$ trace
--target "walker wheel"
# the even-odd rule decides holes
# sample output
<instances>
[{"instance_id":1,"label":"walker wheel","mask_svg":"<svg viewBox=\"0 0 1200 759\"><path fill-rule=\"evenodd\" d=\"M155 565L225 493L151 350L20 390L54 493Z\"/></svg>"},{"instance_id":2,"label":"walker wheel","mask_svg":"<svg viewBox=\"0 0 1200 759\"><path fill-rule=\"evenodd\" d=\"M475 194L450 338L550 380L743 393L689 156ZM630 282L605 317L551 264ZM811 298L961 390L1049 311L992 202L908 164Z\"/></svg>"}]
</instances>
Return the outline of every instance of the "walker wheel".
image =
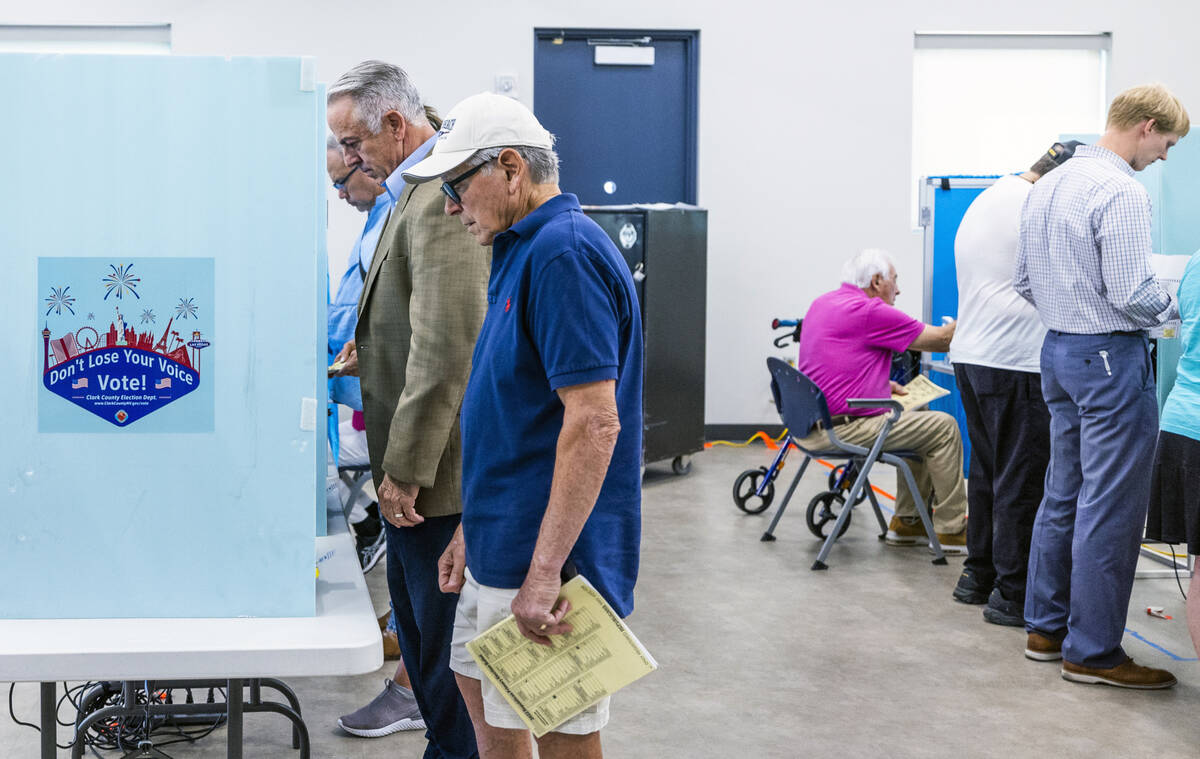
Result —
<instances>
[{"instance_id":1,"label":"walker wheel","mask_svg":"<svg viewBox=\"0 0 1200 759\"><path fill-rule=\"evenodd\" d=\"M767 474L767 468L760 468L743 471L737 478L733 486L733 499L736 506L747 514L757 514L763 512L770 506L774 495L774 484L772 480L767 481L761 495L758 494L760 485Z\"/></svg>"},{"instance_id":2,"label":"walker wheel","mask_svg":"<svg viewBox=\"0 0 1200 759\"><path fill-rule=\"evenodd\" d=\"M830 491L839 490L838 485L838 480L847 466L843 464L832 469L827 478L828 487ZM840 490L843 494L843 499L853 485L857 475L857 471L852 471L851 476L847 477ZM866 488L870 486L868 481L855 500L855 506L861 503L867 498Z\"/></svg>"},{"instance_id":3,"label":"walker wheel","mask_svg":"<svg viewBox=\"0 0 1200 759\"><path fill-rule=\"evenodd\" d=\"M806 522L811 532L818 538L825 539L839 515L845 503L844 498L840 493L832 490L820 493L813 498L808 505L806 512ZM849 527L852 517L852 512L847 515L845 523L838 537L843 536Z\"/></svg>"}]
</instances>

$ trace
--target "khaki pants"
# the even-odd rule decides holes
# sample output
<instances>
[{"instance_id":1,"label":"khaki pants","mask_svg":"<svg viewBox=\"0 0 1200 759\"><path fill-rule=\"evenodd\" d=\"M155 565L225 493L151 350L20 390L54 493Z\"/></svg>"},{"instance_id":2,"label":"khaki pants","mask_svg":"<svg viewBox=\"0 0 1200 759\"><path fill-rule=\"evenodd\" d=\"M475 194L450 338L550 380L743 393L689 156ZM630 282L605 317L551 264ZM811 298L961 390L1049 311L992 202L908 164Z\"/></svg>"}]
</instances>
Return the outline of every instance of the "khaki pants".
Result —
<instances>
[{"instance_id":1,"label":"khaki pants","mask_svg":"<svg viewBox=\"0 0 1200 759\"><path fill-rule=\"evenodd\" d=\"M962 532L966 523L966 498L963 474L963 448L956 420L945 412L927 411L905 411L890 431L884 445L883 451L902 450L915 451L921 456L921 460L906 459L926 503L932 505L932 515L935 531L940 534L956 534ZM853 420L836 426L834 432L841 441L869 448L888 417L887 413ZM897 471L896 516L903 518L918 518L915 504L903 474ZM817 430L797 442L807 448L822 449L832 447L824 430Z\"/></svg>"}]
</instances>

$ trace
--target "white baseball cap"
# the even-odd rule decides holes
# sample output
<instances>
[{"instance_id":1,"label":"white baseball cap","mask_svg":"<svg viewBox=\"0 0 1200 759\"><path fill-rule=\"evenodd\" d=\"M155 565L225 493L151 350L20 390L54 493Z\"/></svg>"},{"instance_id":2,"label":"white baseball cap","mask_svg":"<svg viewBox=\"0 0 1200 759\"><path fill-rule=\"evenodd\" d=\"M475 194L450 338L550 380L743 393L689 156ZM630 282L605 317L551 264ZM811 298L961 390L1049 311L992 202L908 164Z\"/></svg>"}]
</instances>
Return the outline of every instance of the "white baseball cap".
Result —
<instances>
[{"instance_id":1,"label":"white baseball cap","mask_svg":"<svg viewBox=\"0 0 1200 759\"><path fill-rule=\"evenodd\" d=\"M553 137L538 121L532 112L520 102L509 97L487 92L483 92L467 98L453 107L446 116L437 135L437 141L429 156L403 172L403 178L410 183L422 183L439 177L462 163L480 150L497 147L519 146L552 149Z\"/></svg>"}]
</instances>

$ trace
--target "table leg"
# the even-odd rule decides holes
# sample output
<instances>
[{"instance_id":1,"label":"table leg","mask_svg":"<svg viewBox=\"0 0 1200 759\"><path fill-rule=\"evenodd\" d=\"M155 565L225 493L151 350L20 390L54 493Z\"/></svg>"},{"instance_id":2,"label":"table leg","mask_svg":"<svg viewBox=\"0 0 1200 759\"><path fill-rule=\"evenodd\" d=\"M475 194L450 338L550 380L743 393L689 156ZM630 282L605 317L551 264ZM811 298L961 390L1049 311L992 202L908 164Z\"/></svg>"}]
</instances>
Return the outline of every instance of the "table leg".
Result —
<instances>
[{"instance_id":1,"label":"table leg","mask_svg":"<svg viewBox=\"0 0 1200 759\"><path fill-rule=\"evenodd\" d=\"M243 739L243 681L239 679L229 679L227 686L227 706L228 710L227 727L227 759L242 759Z\"/></svg>"},{"instance_id":2,"label":"table leg","mask_svg":"<svg viewBox=\"0 0 1200 759\"><path fill-rule=\"evenodd\" d=\"M41 736L41 759L55 759L56 753L57 720L56 711L56 682L41 682L40 688Z\"/></svg>"},{"instance_id":3,"label":"table leg","mask_svg":"<svg viewBox=\"0 0 1200 759\"><path fill-rule=\"evenodd\" d=\"M301 708L297 697L293 690L280 680L273 678L263 678L258 682L276 690L286 698L298 719L301 713ZM293 748L297 749L301 749L301 738L299 726L293 726ZM302 726L303 721L299 720Z\"/></svg>"}]
</instances>

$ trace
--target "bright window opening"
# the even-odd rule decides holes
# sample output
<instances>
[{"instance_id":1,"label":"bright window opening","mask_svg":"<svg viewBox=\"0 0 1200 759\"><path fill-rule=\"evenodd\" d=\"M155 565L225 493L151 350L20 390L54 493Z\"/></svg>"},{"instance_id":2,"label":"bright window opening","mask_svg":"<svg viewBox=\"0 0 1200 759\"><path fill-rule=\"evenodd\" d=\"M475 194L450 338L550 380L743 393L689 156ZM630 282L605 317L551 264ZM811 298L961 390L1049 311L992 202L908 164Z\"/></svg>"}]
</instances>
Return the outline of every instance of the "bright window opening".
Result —
<instances>
[{"instance_id":1,"label":"bright window opening","mask_svg":"<svg viewBox=\"0 0 1200 759\"><path fill-rule=\"evenodd\" d=\"M918 33L915 38L913 89L912 209L916 221L918 178L931 175L998 174L1025 170L1062 134L1095 134L1102 131L1107 107L1106 74L1110 38L1109 34L998 34Z\"/></svg>"}]
</instances>

